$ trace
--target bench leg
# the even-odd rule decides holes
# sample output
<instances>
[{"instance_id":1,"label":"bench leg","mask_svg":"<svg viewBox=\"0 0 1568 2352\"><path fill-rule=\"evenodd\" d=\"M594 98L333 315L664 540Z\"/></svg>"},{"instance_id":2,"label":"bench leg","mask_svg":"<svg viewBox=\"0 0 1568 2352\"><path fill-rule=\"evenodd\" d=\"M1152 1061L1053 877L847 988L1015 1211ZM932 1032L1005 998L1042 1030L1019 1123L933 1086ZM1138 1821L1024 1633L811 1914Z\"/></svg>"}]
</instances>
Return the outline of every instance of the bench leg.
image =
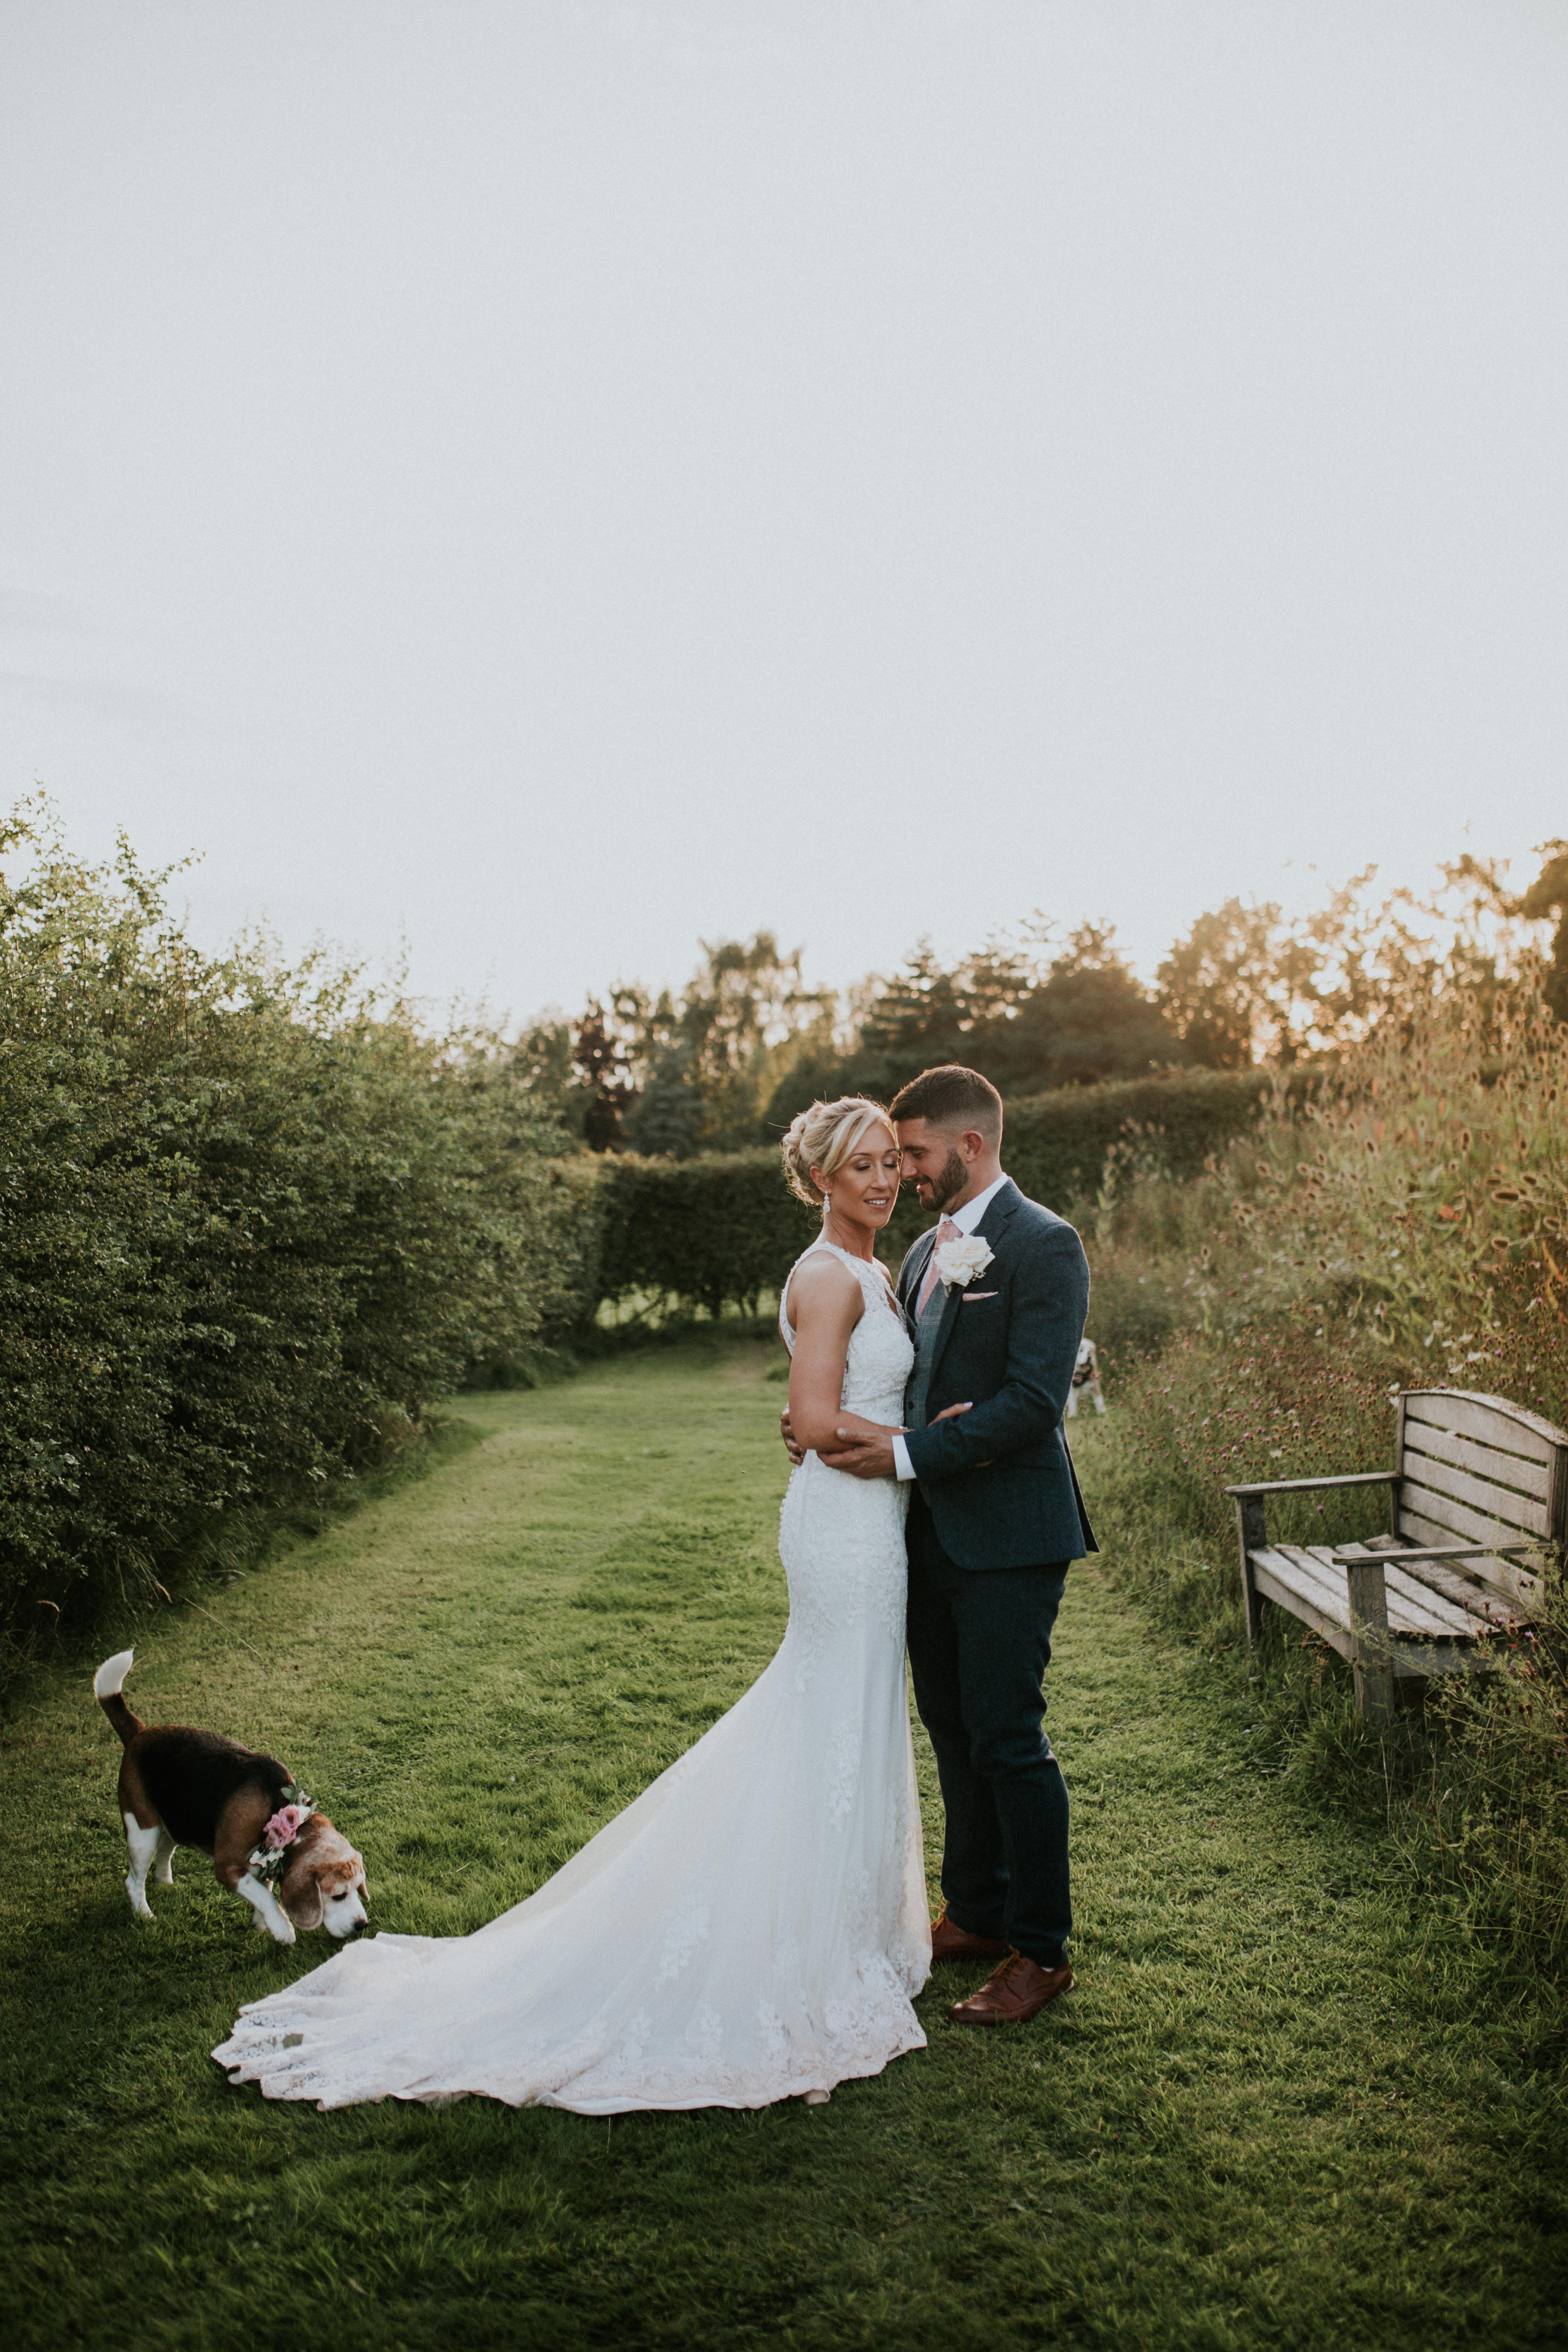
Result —
<instances>
[{"instance_id":1,"label":"bench leg","mask_svg":"<svg viewBox=\"0 0 1568 2352\"><path fill-rule=\"evenodd\" d=\"M1247 1643L1254 1646L1261 1631L1263 1599L1257 1591L1252 1576L1249 1553L1267 1547L1265 1502L1262 1496L1236 1497L1240 1579Z\"/></svg>"},{"instance_id":2,"label":"bench leg","mask_svg":"<svg viewBox=\"0 0 1568 2352\"><path fill-rule=\"evenodd\" d=\"M1382 1724L1391 1719L1394 1703L1394 1678L1386 1646L1388 1625L1385 1575L1382 1559L1371 1553L1365 1559L1347 1564L1349 1611L1355 1644L1352 1663L1357 1709L1369 1724Z\"/></svg>"}]
</instances>

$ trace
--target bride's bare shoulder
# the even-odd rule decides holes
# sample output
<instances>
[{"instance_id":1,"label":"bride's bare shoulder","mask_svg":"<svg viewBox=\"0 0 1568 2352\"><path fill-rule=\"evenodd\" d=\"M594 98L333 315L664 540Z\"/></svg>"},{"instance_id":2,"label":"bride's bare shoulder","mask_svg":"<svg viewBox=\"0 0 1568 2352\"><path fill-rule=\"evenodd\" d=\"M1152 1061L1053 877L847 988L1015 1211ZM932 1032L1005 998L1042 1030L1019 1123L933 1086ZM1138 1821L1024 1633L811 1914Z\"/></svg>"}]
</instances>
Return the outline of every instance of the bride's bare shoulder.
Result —
<instances>
[{"instance_id":1,"label":"bride's bare shoulder","mask_svg":"<svg viewBox=\"0 0 1568 2352\"><path fill-rule=\"evenodd\" d=\"M787 1299L789 1319L798 1333L804 1317L832 1318L853 1323L864 1310L864 1297L858 1281L847 1265L826 1250L814 1250L798 1263L788 1280Z\"/></svg>"}]
</instances>

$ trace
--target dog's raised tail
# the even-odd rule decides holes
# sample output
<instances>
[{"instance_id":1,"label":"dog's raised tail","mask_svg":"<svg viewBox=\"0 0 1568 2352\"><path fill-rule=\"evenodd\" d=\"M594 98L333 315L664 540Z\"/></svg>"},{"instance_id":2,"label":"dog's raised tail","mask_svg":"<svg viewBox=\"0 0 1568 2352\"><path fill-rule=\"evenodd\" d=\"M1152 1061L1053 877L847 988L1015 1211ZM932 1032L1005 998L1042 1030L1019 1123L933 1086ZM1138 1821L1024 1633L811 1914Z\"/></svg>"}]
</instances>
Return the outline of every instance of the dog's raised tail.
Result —
<instances>
[{"instance_id":1,"label":"dog's raised tail","mask_svg":"<svg viewBox=\"0 0 1568 2352\"><path fill-rule=\"evenodd\" d=\"M133 1650L127 1649L105 1660L96 1672L93 1682L94 1695L124 1745L143 1727L130 1709L121 1694L123 1682L133 1663Z\"/></svg>"}]
</instances>

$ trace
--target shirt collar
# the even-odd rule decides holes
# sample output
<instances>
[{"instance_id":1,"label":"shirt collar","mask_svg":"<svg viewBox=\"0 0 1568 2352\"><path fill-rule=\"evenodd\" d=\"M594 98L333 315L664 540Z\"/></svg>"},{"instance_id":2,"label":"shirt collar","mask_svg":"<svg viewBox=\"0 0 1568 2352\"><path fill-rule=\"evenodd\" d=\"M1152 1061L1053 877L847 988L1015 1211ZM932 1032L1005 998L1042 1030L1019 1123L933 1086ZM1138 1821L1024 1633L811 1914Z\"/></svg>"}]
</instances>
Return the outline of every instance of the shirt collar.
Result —
<instances>
[{"instance_id":1,"label":"shirt collar","mask_svg":"<svg viewBox=\"0 0 1568 2352\"><path fill-rule=\"evenodd\" d=\"M959 1208L942 1213L966 1235L974 1234L992 1202L1008 1180L1005 1173L980 1193Z\"/></svg>"}]
</instances>

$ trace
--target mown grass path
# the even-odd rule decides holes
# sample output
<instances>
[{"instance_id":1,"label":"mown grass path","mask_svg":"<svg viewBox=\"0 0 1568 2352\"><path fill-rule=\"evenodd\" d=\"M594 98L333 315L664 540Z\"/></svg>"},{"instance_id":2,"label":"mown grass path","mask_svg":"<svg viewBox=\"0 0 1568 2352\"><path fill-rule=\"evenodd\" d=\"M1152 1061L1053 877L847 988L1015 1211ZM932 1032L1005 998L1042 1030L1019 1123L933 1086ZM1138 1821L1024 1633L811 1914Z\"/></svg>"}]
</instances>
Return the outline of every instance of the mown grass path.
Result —
<instances>
[{"instance_id":1,"label":"mown grass path","mask_svg":"<svg viewBox=\"0 0 1568 2352\"><path fill-rule=\"evenodd\" d=\"M1052 1727L1075 1793L1079 1990L1027 2031L985 2036L947 2029L942 2012L975 1972L941 1971L921 2006L931 2046L828 2106L598 2121L471 2102L440 2113L391 2105L324 2116L229 2089L205 2055L241 2002L326 1956L321 1937L277 1956L189 1855L147 1925L130 1916L111 1783L118 1750L87 1689L90 1661L35 1677L5 1729L3 2326L11 2346L498 2347L1099 2347L1520 2346L1562 2342L1563 2113L1521 2057L1504 2017L1463 2005L1427 1954L1373 1842L1310 1811L1253 1762L1234 1694L1126 1605L1106 1567L1074 1571L1052 1672ZM772 1654L785 1612L773 1535L782 1476L770 1351L752 1345L626 1358L550 1391L463 1400L478 1442L208 1602L143 1624L130 1697L147 1718L204 1721L279 1752L366 1852L377 1925L458 1932L521 1896L726 1707ZM922 1751L932 1870L940 1817Z\"/></svg>"}]
</instances>

